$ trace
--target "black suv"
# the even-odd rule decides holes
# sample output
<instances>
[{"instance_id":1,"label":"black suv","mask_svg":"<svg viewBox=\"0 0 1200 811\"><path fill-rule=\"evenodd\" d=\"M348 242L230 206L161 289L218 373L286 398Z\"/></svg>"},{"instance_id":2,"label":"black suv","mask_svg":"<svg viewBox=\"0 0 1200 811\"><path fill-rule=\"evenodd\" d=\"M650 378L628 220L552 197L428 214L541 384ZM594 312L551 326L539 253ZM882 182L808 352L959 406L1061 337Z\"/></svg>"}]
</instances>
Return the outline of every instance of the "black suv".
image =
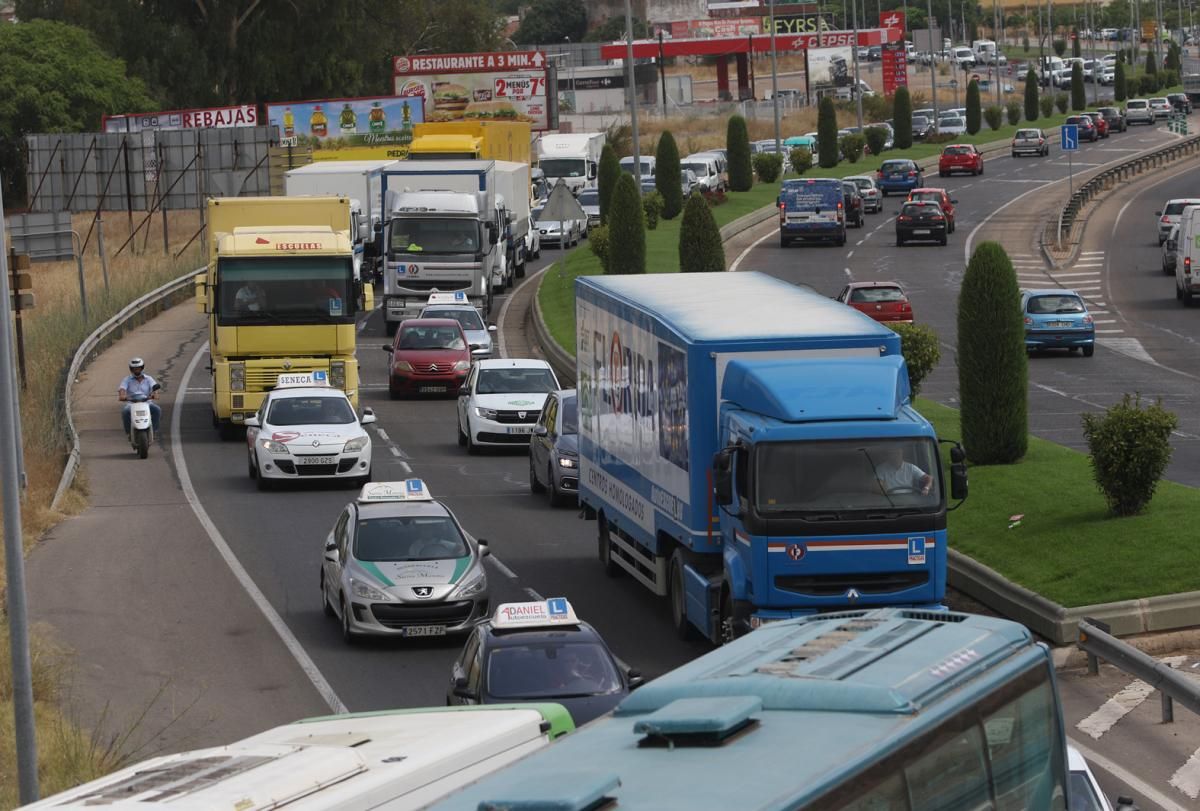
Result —
<instances>
[{"instance_id":1,"label":"black suv","mask_svg":"<svg viewBox=\"0 0 1200 811\"><path fill-rule=\"evenodd\" d=\"M1177 112L1181 112L1185 114L1191 114L1192 110L1192 104L1189 97L1184 93L1171 93L1166 96L1173 108Z\"/></svg>"}]
</instances>

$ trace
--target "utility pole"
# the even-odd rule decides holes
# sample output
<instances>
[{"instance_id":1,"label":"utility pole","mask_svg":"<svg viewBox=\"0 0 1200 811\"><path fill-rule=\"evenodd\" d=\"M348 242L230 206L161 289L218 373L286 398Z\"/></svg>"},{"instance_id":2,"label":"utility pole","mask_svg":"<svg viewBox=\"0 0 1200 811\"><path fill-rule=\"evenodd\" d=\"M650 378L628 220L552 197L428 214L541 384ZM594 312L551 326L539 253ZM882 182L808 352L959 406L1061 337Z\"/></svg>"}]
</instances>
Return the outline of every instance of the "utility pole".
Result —
<instances>
[{"instance_id":1,"label":"utility pole","mask_svg":"<svg viewBox=\"0 0 1200 811\"><path fill-rule=\"evenodd\" d=\"M997 38L992 58L992 65L995 75L995 80L996 102L997 106L1002 106L1002 83L999 59L1003 46L1003 36L1000 32L1000 23L1001 17L998 4L998 0L993 0L993 35Z\"/></svg>"},{"instance_id":2,"label":"utility pole","mask_svg":"<svg viewBox=\"0 0 1200 811\"><path fill-rule=\"evenodd\" d=\"M927 14L928 16L927 27L929 34L931 53L930 58L931 93L934 112L934 120L935 126L938 119L938 109L936 85L936 67L938 48L942 43L934 43L934 35L932 5L932 0L927 0ZM948 12L948 16L952 21L952 13Z\"/></svg>"},{"instance_id":3,"label":"utility pole","mask_svg":"<svg viewBox=\"0 0 1200 811\"><path fill-rule=\"evenodd\" d=\"M625 0L626 34L626 79L629 90L631 121L631 130L634 165L636 172L635 178L639 188L641 183L641 170L637 111L637 90L634 66L631 0Z\"/></svg>"},{"instance_id":4,"label":"utility pole","mask_svg":"<svg viewBox=\"0 0 1200 811\"><path fill-rule=\"evenodd\" d=\"M858 19L858 7L857 0L852 0L852 8L854 39L854 46L852 50L853 58L854 86L854 96L856 100L857 125L861 134L863 126L863 110L862 95L858 53L859 26ZM865 0L863 0L865 12Z\"/></svg>"},{"instance_id":5,"label":"utility pole","mask_svg":"<svg viewBox=\"0 0 1200 811\"><path fill-rule=\"evenodd\" d=\"M774 125L775 148L776 154L782 155L781 140L781 121L778 90L777 57L776 52L776 32L774 12L774 0L769 0L770 41L771 61L771 78ZM806 60L806 84L808 83L807 68L807 57Z\"/></svg>"}]
</instances>

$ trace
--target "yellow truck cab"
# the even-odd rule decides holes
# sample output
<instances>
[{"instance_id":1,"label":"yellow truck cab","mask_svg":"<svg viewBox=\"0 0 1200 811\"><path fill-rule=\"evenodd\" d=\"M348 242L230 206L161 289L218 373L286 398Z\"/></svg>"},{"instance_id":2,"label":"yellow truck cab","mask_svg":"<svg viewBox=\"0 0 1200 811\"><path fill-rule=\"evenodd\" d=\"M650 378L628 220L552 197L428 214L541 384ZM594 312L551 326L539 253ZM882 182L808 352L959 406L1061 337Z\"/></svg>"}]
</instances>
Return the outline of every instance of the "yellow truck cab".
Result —
<instances>
[{"instance_id":1,"label":"yellow truck cab","mask_svg":"<svg viewBox=\"0 0 1200 811\"><path fill-rule=\"evenodd\" d=\"M466 122L435 122L415 124L408 156L409 160L499 160L531 164L531 129L529 123L500 121L470 121Z\"/></svg>"},{"instance_id":2,"label":"yellow truck cab","mask_svg":"<svg viewBox=\"0 0 1200 811\"><path fill-rule=\"evenodd\" d=\"M345 391L357 409L356 315L373 307L372 288L358 286L354 275L352 235L346 230L350 198L332 197L257 197L209 199L207 211L209 258L206 270L195 279L197 309L209 315L213 423L228 439L242 435L245 419L254 414L281 374L326 371L330 384Z\"/></svg>"}]
</instances>

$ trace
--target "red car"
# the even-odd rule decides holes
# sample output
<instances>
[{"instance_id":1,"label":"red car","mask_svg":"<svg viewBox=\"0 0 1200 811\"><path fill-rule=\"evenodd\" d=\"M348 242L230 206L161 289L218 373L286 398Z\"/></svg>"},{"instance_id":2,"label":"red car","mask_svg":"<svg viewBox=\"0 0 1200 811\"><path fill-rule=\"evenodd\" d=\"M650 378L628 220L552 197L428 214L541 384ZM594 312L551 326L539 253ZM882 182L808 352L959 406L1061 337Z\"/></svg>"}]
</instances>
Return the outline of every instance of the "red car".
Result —
<instances>
[{"instance_id":1,"label":"red car","mask_svg":"<svg viewBox=\"0 0 1200 811\"><path fill-rule=\"evenodd\" d=\"M953 233L956 229L955 205L958 201L950 197L946 190L942 188L929 187L915 189L910 192L907 201L929 201L939 203L947 220L947 233Z\"/></svg>"},{"instance_id":2,"label":"red car","mask_svg":"<svg viewBox=\"0 0 1200 811\"><path fill-rule=\"evenodd\" d=\"M967 172L973 175L982 175L984 171L983 156L973 144L952 144L946 146L939 158L939 175L945 177L957 172Z\"/></svg>"},{"instance_id":3,"label":"red car","mask_svg":"<svg viewBox=\"0 0 1200 811\"><path fill-rule=\"evenodd\" d=\"M411 394L439 393L457 395L471 368L471 356L468 342L458 321L450 318L420 318L403 321L396 332L393 344L381 347L391 355L389 378L389 395L394 399Z\"/></svg>"},{"instance_id":4,"label":"red car","mask_svg":"<svg viewBox=\"0 0 1200 811\"><path fill-rule=\"evenodd\" d=\"M849 305L877 321L884 322L913 323L913 312L909 300L902 287L896 282L853 282L846 285L836 299Z\"/></svg>"},{"instance_id":5,"label":"red car","mask_svg":"<svg viewBox=\"0 0 1200 811\"><path fill-rule=\"evenodd\" d=\"M1106 138L1109 136L1110 126L1107 120L1103 114L1096 112L1083 113L1094 121L1100 138Z\"/></svg>"}]
</instances>

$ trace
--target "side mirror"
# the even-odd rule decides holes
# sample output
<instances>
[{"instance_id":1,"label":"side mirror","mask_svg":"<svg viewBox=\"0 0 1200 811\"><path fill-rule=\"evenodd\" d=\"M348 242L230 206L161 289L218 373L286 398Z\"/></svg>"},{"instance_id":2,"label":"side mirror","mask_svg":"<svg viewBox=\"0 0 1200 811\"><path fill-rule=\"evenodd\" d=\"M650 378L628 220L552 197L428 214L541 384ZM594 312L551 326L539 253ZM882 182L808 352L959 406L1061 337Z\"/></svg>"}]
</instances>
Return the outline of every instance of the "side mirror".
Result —
<instances>
[{"instance_id":1,"label":"side mirror","mask_svg":"<svg viewBox=\"0 0 1200 811\"><path fill-rule=\"evenodd\" d=\"M361 425L373 424L377 422L377 418L371 409L364 409L364 413L360 421Z\"/></svg>"},{"instance_id":2,"label":"side mirror","mask_svg":"<svg viewBox=\"0 0 1200 811\"><path fill-rule=\"evenodd\" d=\"M259 420L256 416L249 416L245 418L243 423L245 427L257 428L262 426Z\"/></svg>"},{"instance_id":3,"label":"side mirror","mask_svg":"<svg viewBox=\"0 0 1200 811\"><path fill-rule=\"evenodd\" d=\"M488 324L487 327L487 331L490 332L496 332L498 327L494 324Z\"/></svg>"},{"instance_id":4,"label":"side mirror","mask_svg":"<svg viewBox=\"0 0 1200 811\"><path fill-rule=\"evenodd\" d=\"M489 543L486 539L478 538L476 541L479 547L481 557L485 557L490 555L490 548Z\"/></svg>"},{"instance_id":5,"label":"side mirror","mask_svg":"<svg viewBox=\"0 0 1200 811\"><path fill-rule=\"evenodd\" d=\"M957 501L961 501L967 498L968 492L968 478L966 466L964 462L954 462L951 466L951 498Z\"/></svg>"},{"instance_id":6,"label":"side mirror","mask_svg":"<svg viewBox=\"0 0 1200 811\"><path fill-rule=\"evenodd\" d=\"M161 384L156 382L152 387L152 391L158 391L162 389L162 385Z\"/></svg>"},{"instance_id":7,"label":"side mirror","mask_svg":"<svg viewBox=\"0 0 1200 811\"><path fill-rule=\"evenodd\" d=\"M470 391L468 386L464 385L465 386L460 387L458 391L458 396L461 397L469 396Z\"/></svg>"},{"instance_id":8,"label":"side mirror","mask_svg":"<svg viewBox=\"0 0 1200 811\"><path fill-rule=\"evenodd\" d=\"M628 689L631 691L645 684L646 680L639 670L631 667L626 674L628 685Z\"/></svg>"},{"instance_id":9,"label":"side mirror","mask_svg":"<svg viewBox=\"0 0 1200 811\"><path fill-rule=\"evenodd\" d=\"M956 199L952 199L950 200L951 204L957 205L958 204L958 200Z\"/></svg>"},{"instance_id":10,"label":"side mirror","mask_svg":"<svg viewBox=\"0 0 1200 811\"><path fill-rule=\"evenodd\" d=\"M496 224L489 222L487 225L488 240L490 245L495 245L498 241L498 230Z\"/></svg>"},{"instance_id":11,"label":"side mirror","mask_svg":"<svg viewBox=\"0 0 1200 811\"><path fill-rule=\"evenodd\" d=\"M713 471L713 477L714 499L718 505L727 505L733 502L732 482L732 475L734 459L737 448L733 447L726 447L714 454L712 463Z\"/></svg>"},{"instance_id":12,"label":"side mirror","mask_svg":"<svg viewBox=\"0 0 1200 811\"><path fill-rule=\"evenodd\" d=\"M381 221L373 221L373 232L377 235L381 235L383 230L383 225Z\"/></svg>"},{"instance_id":13,"label":"side mirror","mask_svg":"<svg viewBox=\"0 0 1200 811\"><path fill-rule=\"evenodd\" d=\"M1155 216L1162 216L1162 211L1160 210L1156 211L1155 212Z\"/></svg>"},{"instance_id":14,"label":"side mirror","mask_svg":"<svg viewBox=\"0 0 1200 811\"><path fill-rule=\"evenodd\" d=\"M1127 796L1121 795L1117 797L1116 811L1139 811L1138 806L1135 805L1133 799Z\"/></svg>"},{"instance_id":15,"label":"side mirror","mask_svg":"<svg viewBox=\"0 0 1200 811\"><path fill-rule=\"evenodd\" d=\"M548 434L548 430L546 426L542 425L535 425L532 430L532 435L539 437L546 437Z\"/></svg>"},{"instance_id":16,"label":"side mirror","mask_svg":"<svg viewBox=\"0 0 1200 811\"><path fill-rule=\"evenodd\" d=\"M392 344L388 344L383 346L382 344L381 349L386 352L391 353L395 350Z\"/></svg>"},{"instance_id":17,"label":"side mirror","mask_svg":"<svg viewBox=\"0 0 1200 811\"><path fill-rule=\"evenodd\" d=\"M456 676L453 682L452 694L457 697L471 700L475 700L477 697L474 691L470 689L469 685L465 676Z\"/></svg>"}]
</instances>

